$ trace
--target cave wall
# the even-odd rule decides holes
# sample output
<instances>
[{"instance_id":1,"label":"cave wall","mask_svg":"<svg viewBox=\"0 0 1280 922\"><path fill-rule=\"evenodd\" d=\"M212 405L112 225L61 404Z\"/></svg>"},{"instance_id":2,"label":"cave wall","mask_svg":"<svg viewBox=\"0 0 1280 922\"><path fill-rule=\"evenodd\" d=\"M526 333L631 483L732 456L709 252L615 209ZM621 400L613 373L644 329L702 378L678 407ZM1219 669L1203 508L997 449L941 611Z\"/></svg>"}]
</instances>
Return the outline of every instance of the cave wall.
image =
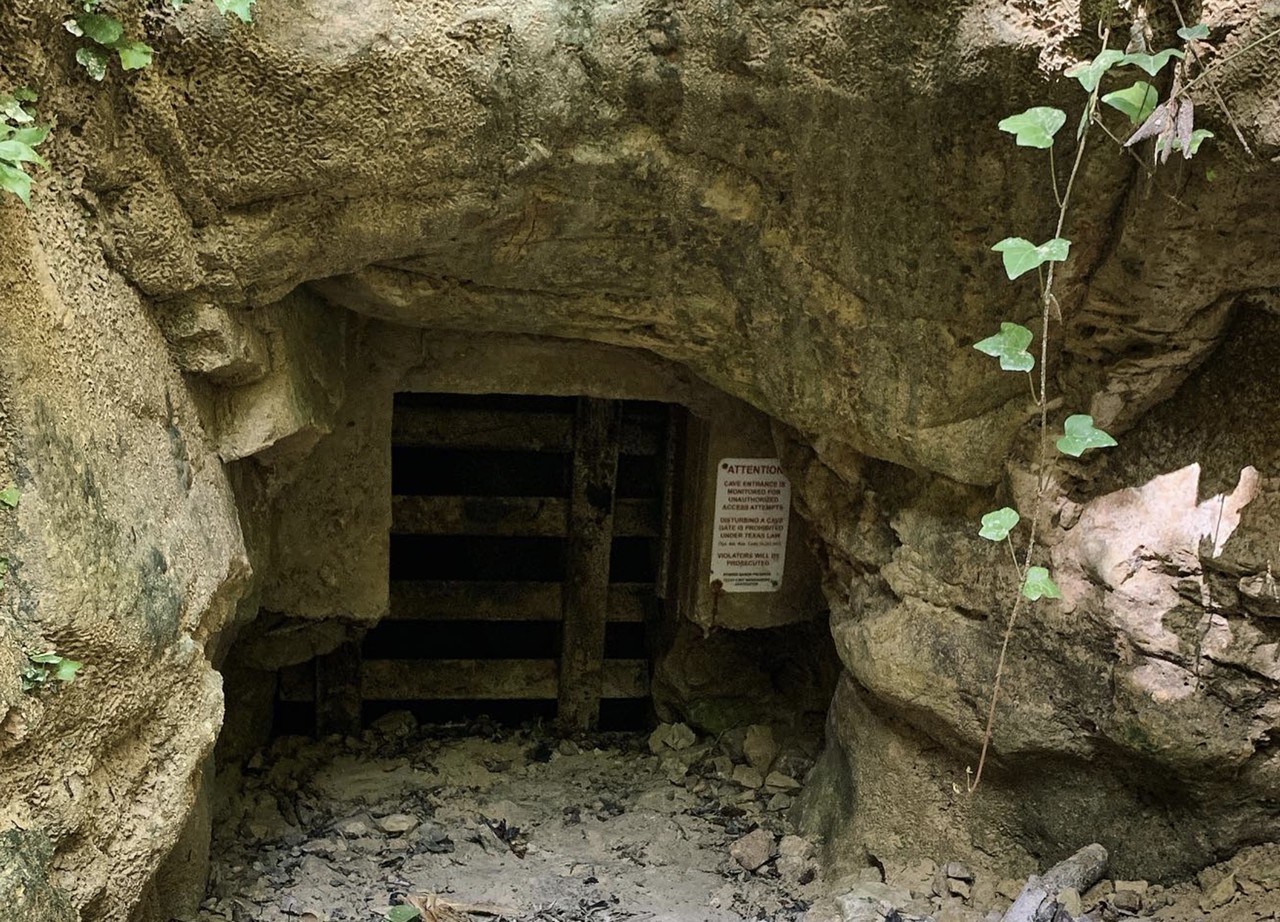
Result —
<instances>
[{"instance_id":1,"label":"cave wall","mask_svg":"<svg viewBox=\"0 0 1280 922\"><path fill-rule=\"evenodd\" d=\"M222 712L216 666L259 603L305 608L288 587L325 566L274 511L304 472L342 464L340 437L350 391L353 314L439 332L548 337L649 352L776 420L774 433L817 541L844 679L830 716L831 750L810 787L812 823L829 828L832 859L905 855L919 822L960 853L975 842L1013 867L1050 859L1131 819L1168 847L1118 852L1120 868L1145 877L1176 875L1250 840L1280 835L1272 553L1278 544L1274 413L1275 214L1280 207L1280 64L1274 54L1236 58L1215 79L1255 154L1243 156L1208 96L1197 107L1220 143L1151 177L1131 159L1100 145L1083 162L1049 381L1067 410L1086 410L1123 441L1121 450L1059 465L1044 526L1066 598L1030 609L1019 633L984 793L969 801L954 792L975 758L1008 595L1001 554L972 535L977 516L1007 501L1029 510L1031 436L1025 387L967 345L1036 309L1032 281L1008 285L988 248L996 239L1052 226L1042 162L994 130L997 119L1033 103L1079 105L1075 87L1047 76L1096 47L1078 3L1052 2L1032 16L1013 2L661 5L640 0L590 8L559 3L261 3L255 28L230 25L201 3L146 19L157 65L98 88L79 75L55 0L18 0L0 9L0 33L19 37L0 67L5 82L36 84L58 126L30 213L8 198L1 205L3 472L25 495L3 524L10 566L0 625L0 819L43 829L55 845L51 873L85 919L126 918L187 824ZM81 680L47 698L18 691L24 653L48 645L88 662ZM1205 4L1222 51L1242 48L1280 21L1274 2ZM375 617L377 594L343 604L345 616ZM426 368L469 359L418 345ZM121 16L141 27L141 3L120 3ZM877 741L911 767L867 754ZM886 797L916 812L880 811Z\"/></svg>"}]
</instances>

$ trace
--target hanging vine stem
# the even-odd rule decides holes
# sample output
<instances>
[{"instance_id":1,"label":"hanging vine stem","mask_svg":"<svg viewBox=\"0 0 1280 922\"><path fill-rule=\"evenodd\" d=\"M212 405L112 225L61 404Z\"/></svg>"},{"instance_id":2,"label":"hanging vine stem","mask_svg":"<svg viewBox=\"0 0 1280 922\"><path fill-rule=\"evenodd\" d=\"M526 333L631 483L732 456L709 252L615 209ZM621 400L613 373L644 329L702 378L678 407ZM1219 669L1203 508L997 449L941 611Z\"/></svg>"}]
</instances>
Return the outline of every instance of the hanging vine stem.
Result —
<instances>
[{"instance_id":1,"label":"hanging vine stem","mask_svg":"<svg viewBox=\"0 0 1280 922\"><path fill-rule=\"evenodd\" d=\"M1048 477L1050 457L1048 441L1048 361L1049 326L1056 301L1053 295L1056 263L1050 260L1041 293L1040 391L1037 401L1039 412L1039 450L1037 462L1037 490L1024 556L1017 570L1017 595L1003 636L989 703L986 723L978 765L971 779L965 780L971 796L979 787L990 747L1010 641L1019 616L1027 600L1024 587L1037 545L1037 533L1049 484ZM1074 162L1064 191L1058 199L1056 181L1054 191L1060 206L1053 238L1061 238L1075 183L1080 170L1099 95L1101 83L1100 79L1090 91L1081 123ZM1101 52L1106 52L1111 30L1108 26L1101 34ZM1051 165L1053 155L1050 147Z\"/></svg>"}]
</instances>

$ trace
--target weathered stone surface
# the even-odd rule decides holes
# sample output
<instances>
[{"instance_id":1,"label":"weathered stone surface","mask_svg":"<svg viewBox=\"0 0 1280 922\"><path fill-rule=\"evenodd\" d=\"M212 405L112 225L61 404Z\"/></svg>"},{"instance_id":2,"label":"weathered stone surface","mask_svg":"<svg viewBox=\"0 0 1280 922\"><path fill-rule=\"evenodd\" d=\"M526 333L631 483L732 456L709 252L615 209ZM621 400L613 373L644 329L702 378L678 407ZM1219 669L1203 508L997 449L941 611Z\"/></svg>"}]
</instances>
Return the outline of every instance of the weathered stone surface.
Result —
<instances>
[{"instance_id":1,"label":"weathered stone surface","mask_svg":"<svg viewBox=\"0 0 1280 922\"><path fill-rule=\"evenodd\" d=\"M0 8L0 34L18 37L3 74L39 85L60 146L30 213L1 204L3 475L25 491L3 534L13 567L0 632L0 818L48 828L56 843L54 877L90 919L126 918L185 824L221 714L215 651L225 651L238 598L267 598L290 615L374 620L384 607L378 584L322 580L355 547L365 577L384 559L367 537L386 520L359 492L297 504L298 493L333 481L376 427L325 439L339 422L369 421L346 361L362 329L348 311L423 330L583 340L658 356L774 417L800 504L817 532L844 675L809 808L839 854L992 854L1024 872L1030 863L1003 835L1014 828L1035 854L1058 855L1095 836L1112 848L1119 872L1162 877L1280 829L1266 808L1280 790L1277 642L1269 580L1278 540L1275 215L1280 206L1276 55L1232 58L1215 78L1259 158L1238 156L1205 95L1199 108L1222 142L1202 158L1146 178L1132 160L1100 146L1083 160L1050 360L1054 418L1086 408L1124 447L1056 470L1041 529L1065 599L1029 608L1016 635L984 791L966 812L957 798L976 755L1010 593L1003 552L972 535L977 516L1008 500L1030 514L1032 436L1024 381L1000 374L968 344L1034 311L1034 281L1008 285L988 247L1008 234L1048 235L1054 211L1042 163L993 129L998 118L1032 103L1080 104L1076 86L1043 75L1094 51L1094 30L1075 3L976 2L722 5L696 2L663 13L636 1L582 9L544 0L505 5L261 3L256 28L231 27L205 3L146 19L158 63L103 92L65 74L64 4L18 0ZM213 320L217 354L201 355L179 330L167 346L156 325L169 304L251 312L270 353ZM48 698L21 695L16 678L28 651L49 645L87 662L80 680ZM1272 4L1205 5L1223 59L1277 25ZM670 701L688 702L679 648L659 671ZM689 721L721 729L744 696L728 694ZM143 29L138 2L116 10Z\"/></svg>"},{"instance_id":2,"label":"weathered stone surface","mask_svg":"<svg viewBox=\"0 0 1280 922\"><path fill-rule=\"evenodd\" d=\"M0 920L7 922L74 922L80 917L64 895L50 883L48 877L48 864L53 854L53 844L42 834L13 829L0 833Z\"/></svg>"}]
</instances>

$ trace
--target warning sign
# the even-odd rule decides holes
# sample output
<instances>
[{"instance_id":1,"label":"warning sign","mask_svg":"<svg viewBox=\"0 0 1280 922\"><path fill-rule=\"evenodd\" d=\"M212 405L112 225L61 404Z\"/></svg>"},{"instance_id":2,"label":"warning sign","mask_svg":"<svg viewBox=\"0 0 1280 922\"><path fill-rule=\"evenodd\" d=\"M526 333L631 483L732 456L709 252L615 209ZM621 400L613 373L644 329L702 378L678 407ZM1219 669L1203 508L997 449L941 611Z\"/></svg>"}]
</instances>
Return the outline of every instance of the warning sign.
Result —
<instances>
[{"instance_id":1,"label":"warning sign","mask_svg":"<svg viewBox=\"0 0 1280 922\"><path fill-rule=\"evenodd\" d=\"M780 588L783 576L790 507L790 484L777 459L727 458L720 461L717 474L716 509L712 550L711 581L727 592L771 592Z\"/></svg>"}]
</instances>

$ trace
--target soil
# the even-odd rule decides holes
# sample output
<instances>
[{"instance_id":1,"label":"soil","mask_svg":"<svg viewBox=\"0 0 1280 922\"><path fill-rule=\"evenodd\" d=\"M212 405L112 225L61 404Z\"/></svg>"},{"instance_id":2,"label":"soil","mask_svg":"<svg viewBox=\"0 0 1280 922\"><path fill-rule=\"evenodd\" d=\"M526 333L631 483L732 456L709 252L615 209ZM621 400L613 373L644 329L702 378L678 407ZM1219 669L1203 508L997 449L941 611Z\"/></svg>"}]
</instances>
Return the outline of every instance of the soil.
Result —
<instances>
[{"instance_id":1,"label":"soil","mask_svg":"<svg viewBox=\"0 0 1280 922\"><path fill-rule=\"evenodd\" d=\"M936 856L905 867L877 867L838 880L820 879L815 844L795 834L788 813L820 743L815 732L793 734L758 725L702 740L682 725L662 725L651 734L597 734L564 740L537 726L513 731L485 721L421 728L407 712L392 712L358 738L282 738L244 764L221 772L209 893L196 922L347 922L418 917L427 922L619 922L626 920L805 922L997 922L1024 884ZM1145 916L1163 922L1263 922L1280 919L1280 844L1257 845L1175 887L1105 879L1083 894L1064 894L1072 919L1102 922Z\"/></svg>"},{"instance_id":2,"label":"soil","mask_svg":"<svg viewBox=\"0 0 1280 922\"><path fill-rule=\"evenodd\" d=\"M560 740L537 728L507 730L483 723L420 729L406 712L386 716L360 738L280 739L242 768L222 772L209 896L197 918L203 922L336 922L382 919L395 904L419 905L425 919L593 920L694 919L716 922L799 919L818 893L813 847L792 833L787 816L798 782L811 763L817 740L792 740L780 748L763 726L701 741L680 725L660 727L654 734L610 734Z\"/></svg>"}]
</instances>

